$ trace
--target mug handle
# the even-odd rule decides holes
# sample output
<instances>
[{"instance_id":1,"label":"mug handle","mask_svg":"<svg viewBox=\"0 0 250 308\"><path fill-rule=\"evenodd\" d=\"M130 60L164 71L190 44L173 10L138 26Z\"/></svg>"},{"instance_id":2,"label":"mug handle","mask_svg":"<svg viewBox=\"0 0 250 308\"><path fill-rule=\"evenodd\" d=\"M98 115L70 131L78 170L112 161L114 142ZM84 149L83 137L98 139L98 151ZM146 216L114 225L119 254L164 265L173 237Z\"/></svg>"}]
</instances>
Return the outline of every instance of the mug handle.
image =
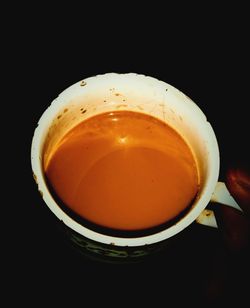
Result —
<instances>
[{"instance_id":1,"label":"mug handle","mask_svg":"<svg viewBox=\"0 0 250 308\"><path fill-rule=\"evenodd\" d=\"M242 210L237 203L228 190L224 182L217 182L215 189L210 202L215 203L219 203L221 204L230 206L240 211L242 211ZM196 219L196 222L200 224L216 228L218 228L218 227L215 216L213 211L209 209L204 209L201 213Z\"/></svg>"}]
</instances>

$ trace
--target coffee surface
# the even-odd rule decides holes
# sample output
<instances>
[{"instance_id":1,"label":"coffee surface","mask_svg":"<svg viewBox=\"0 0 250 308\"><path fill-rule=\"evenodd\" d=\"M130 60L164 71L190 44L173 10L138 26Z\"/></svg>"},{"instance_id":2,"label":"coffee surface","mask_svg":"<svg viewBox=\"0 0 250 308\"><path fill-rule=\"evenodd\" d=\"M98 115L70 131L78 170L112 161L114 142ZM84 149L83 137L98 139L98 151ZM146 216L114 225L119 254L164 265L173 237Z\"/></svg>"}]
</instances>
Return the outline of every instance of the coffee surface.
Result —
<instances>
[{"instance_id":1,"label":"coffee surface","mask_svg":"<svg viewBox=\"0 0 250 308\"><path fill-rule=\"evenodd\" d=\"M182 137L172 128L163 122L149 115L130 111L114 111L100 114L87 119L82 122L69 131L58 144L45 168L45 174L50 186L63 203L76 214L93 223L104 227L121 230L140 230L157 226L174 218L190 205L197 194L199 184L196 164L192 152Z\"/></svg>"}]
</instances>

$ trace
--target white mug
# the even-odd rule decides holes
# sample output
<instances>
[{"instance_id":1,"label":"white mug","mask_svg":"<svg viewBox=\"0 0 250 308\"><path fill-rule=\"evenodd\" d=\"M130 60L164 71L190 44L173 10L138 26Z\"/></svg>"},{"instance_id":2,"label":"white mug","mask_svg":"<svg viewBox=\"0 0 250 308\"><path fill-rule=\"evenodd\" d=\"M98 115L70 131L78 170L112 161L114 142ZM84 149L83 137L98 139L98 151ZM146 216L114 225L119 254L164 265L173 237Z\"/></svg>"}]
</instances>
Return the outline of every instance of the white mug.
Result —
<instances>
[{"instance_id":1,"label":"white mug","mask_svg":"<svg viewBox=\"0 0 250 308\"><path fill-rule=\"evenodd\" d=\"M44 201L49 208L63 225L74 242L86 250L106 256L127 258L140 256L148 253L151 247L164 242L186 228L195 221L204 224L216 227L216 221L212 211L206 209L209 202L214 201L232 206L239 209L238 205L230 195L224 183L218 182L220 163L219 150L216 136L210 124L201 110L190 98L174 87L167 83L148 76L132 73L121 74L113 73L107 73L82 80L69 87L58 96L45 111L41 117L35 130L32 142L31 159L33 174ZM163 230L149 235L133 237L120 237L103 234L95 230L90 229L76 221L66 213L62 209L54 199L49 190L44 177L43 162L66 132L82 121L97 114L116 110L126 110L146 113L165 122L179 132L191 148L195 156L200 178L200 186L198 195L189 211L179 221Z\"/></svg>"}]
</instances>

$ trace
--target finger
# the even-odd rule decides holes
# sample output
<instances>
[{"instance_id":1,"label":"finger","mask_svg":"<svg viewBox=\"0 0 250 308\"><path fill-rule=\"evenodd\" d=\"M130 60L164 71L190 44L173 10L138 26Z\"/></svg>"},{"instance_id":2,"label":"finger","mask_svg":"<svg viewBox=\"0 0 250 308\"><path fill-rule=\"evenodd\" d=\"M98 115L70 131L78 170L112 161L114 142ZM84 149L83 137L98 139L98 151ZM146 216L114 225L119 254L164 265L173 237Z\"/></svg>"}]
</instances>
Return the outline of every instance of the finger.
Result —
<instances>
[{"instance_id":1,"label":"finger","mask_svg":"<svg viewBox=\"0 0 250 308\"><path fill-rule=\"evenodd\" d=\"M250 217L250 168L246 164L238 163L238 164L229 168L228 169L226 173L226 180L225 178L226 185L229 191L236 201L246 214Z\"/></svg>"},{"instance_id":2,"label":"finger","mask_svg":"<svg viewBox=\"0 0 250 308\"><path fill-rule=\"evenodd\" d=\"M240 252L246 251L249 249L250 241L250 227L249 220L244 213L240 211L225 205L218 204L218 206L215 206L215 210L214 210L218 226L221 233L222 238L226 246L230 251L235 253Z\"/></svg>"}]
</instances>

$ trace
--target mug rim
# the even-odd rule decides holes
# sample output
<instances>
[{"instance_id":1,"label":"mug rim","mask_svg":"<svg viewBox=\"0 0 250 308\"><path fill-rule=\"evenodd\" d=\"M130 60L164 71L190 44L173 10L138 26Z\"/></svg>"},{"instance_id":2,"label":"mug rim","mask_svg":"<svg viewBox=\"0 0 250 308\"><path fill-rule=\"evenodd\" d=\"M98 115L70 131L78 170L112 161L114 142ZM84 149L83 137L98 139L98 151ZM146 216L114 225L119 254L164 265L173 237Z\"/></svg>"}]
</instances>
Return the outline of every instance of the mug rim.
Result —
<instances>
[{"instance_id":1,"label":"mug rim","mask_svg":"<svg viewBox=\"0 0 250 308\"><path fill-rule=\"evenodd\" d=\"M199 215L205 208L209 202L213 193L219 177L219 151L217 139L213 129L202 110L194 102L178 89L171 85L154 77L133 73L107 73L83 79L87 82L93 81L97 78L135 78L151 80L157 85L167 87L172 91L183 95L182 99L194 106L206 122L206 129L210 139L210 147L213 151L209 154L212 162L212 169L209 178L207 182L205 191L195 207L191 208L188 213L174 224L161 231L152 234L134 237L122 237L109 235L97 232L82 225L76 221L63 211L60 206L56 203L47 186L42 170L40 152L40 143L44 135L44 131L48 127L47 118L52 119L55 117L54 111L56 110L56 106L60 104L64 97L69 97L82 80L75 83L63 90L59 95L43 113L39 120L32 139L31 150L31 163L33 174L39 190L45 203L55 215L60 220L71 229L85 237L100 243L121 246L139 246L148 245L160 242L169 238L177 234L190 225Z\"/></svg>"}]
</instances>

